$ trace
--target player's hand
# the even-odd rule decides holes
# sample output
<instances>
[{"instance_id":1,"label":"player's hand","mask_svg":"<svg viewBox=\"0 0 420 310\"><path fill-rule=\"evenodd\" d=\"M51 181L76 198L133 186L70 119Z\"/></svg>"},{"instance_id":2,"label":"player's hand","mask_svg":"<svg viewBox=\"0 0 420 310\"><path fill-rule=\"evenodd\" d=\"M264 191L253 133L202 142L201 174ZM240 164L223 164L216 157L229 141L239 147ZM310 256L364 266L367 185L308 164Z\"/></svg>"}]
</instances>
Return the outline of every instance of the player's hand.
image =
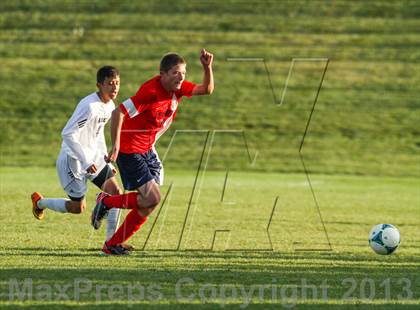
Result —
<instances>
[{"instance_id":1,"label":"player's hand","mask_svg":"<svg viewBox=\"0 0 420 310\"><path fill-rule=\"evenodd\" d=\"M86 169L87 173L92 174L96 173L97 172L97 168L95 164L93 164Z\"/></svg>"},{"instance_id":2,"label":"player's hand","mask_svg":"<svg viewBox=\"0 0 420 310\"><path fill-rule=\"evenodd\" d=\"M118 148L114 147L109 153L107 157L106 154L104 158L107 163L108 163L112 162L111 163L115 162L118 156L119 150Z\"/></svg>"},{"instance_id":3,"label":"player's hand","mask_svg":"<svg viewBox=\"0 0 420 310\"><path fill-rule=\"evenodd\" d=\"M203 66L204 67L208 68L212 66L213 58L214 58L213 54L210 53L204 49L202 49L201 52L200 57L200 61Z\"/></svg>"}]
</instances>

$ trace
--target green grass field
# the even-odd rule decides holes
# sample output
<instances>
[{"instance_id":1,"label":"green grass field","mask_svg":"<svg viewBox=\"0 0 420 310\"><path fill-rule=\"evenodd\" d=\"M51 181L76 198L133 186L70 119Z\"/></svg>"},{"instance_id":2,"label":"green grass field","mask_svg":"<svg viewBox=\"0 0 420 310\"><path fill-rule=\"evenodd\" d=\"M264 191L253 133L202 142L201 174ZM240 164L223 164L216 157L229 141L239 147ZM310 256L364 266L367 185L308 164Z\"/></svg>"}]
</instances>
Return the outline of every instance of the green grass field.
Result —
<instances>
[{"instance_id":1,"label":"green grass field","mask_svg":"<svg viewBox=\"0 0 420 310\"><path fill-rule=\"evenodd\" d=\"M140 308L159 309L418 309L420 304L420 156L420 73L420 2L416 0L367 1L273 0L178 0L144 1L64 0L1 0L0 5L0 110L0 225L0 309L57 309L75 308L96 309ZM93 231L88 223L95 190L90 186L88 212L78 216L48 213L44 222L37 222L31 214L29 196L35 189L49 197L63 197L54 168L61 141L60 132L80 99L95 90L95 74L99 66L111 64L120 68L122 82L118 102L134 94L141 83L156 74L160 56L169 51L177 51L187 59L189 80L200 81L202 77L198 56L203 47L215 54L214 71L216 88L213 95L183 100L174 124L158 143L159 154L165 157L166 180L162 191L165 201L131 241L138 249L131 257L99 257L105 230ZM395 254L383 257L373 253L366 242L372 225L391 222L401 230L402 244ZM286 88L286 82L293 58L329 58L329 63L301 154L299 150L325 63L307 61L296 63ZM263 58L265 62L233 62L230 58ZM319 209L315 203L300 156L304 159ZM284 98L281 107L275 102Z\"/></svg>"},{"instance_id":2,"label":"green grass field","mask_svg":"<svg viewBox=\"0 0 420 310\"><path fill-rule=\"evenodd\" d=\"M79 100L95 89L94 77L100 65L111 64L120 67L122 85L118 100L122 101L136 92L140 84L156 74L160 56L169 51L176 51L184 55L188 63L188 80L201 81L202 73L198 58L199 50L204 47L215 54L214 70L216 89L212 96L183 101L175 123L160 141L160 148L166 147L175 130L245 130L252 148L262 150L258 170L281 172L303 172L300 162L293 159L307 120L325 63L302 62L296 65L291 75L282 107L275 106L266 70L262 62L231 62L228 58L243 57L264 58L271 76L275 97L281 98L292 59L318 57L330 59L305 146L306 152L312 159L311 169L316 173L403 176L419 176L419 128L419 49L420 7L418 1L286 1L120 1L115 5L110 1L0 1L0 57L2 61L0 80L2 87L0 128L1 166L53 166L60 143L60 131ZM182 156L191 146L180 143L178 152L173 153L173 166L182 169L190 168ZM228 140L226 149L230 152L232 143ZM216 161L211 168L221 169Z\"/></svg>"},{"instance_id":3,"label":"green grass field","mask_svg":"<svg viewBox=\"0 0 420 310\"><path fill-rule=\"evenodd\" d=\"M45 220L41 222L34 219L31 212L29 193L35 189L53 198L62 196L54 170L49 168L1 168L1 231L2 239L0 256L1 276L1 308L60 309L75 307L90 309L111 309L129 306L154 309L213 309L221 308L278 309L353 309L416 309L420 302L419 256L420 252L419 181L415 178L310 175L326 230L325 234L304 174L230 173L222 202L221 197L225 174L216 172L199 173L197 183L202 185L194 193L183 239L177 248L195 177L195 173L168 171L162 193L166 195L171 184L172 189L165 202L130 241L138 250L128 257L103 257L99 255L105 230L95 231L88 225L95 190L91 185L88 199L89 211L81 215L65 215L48 212ZM390 256L381 256L373 253L366 242L370 228L380 222L394 223L401 231L402 242L396 253ZM27 293L24 280L31 278L32 298ZM230 230L230 235L219 233L214 241L214 230ZM278 201L273 213L273 202L277 196ZM271 240L271 245L267 236L267 226Z\"/></svg>"}]
</instances>

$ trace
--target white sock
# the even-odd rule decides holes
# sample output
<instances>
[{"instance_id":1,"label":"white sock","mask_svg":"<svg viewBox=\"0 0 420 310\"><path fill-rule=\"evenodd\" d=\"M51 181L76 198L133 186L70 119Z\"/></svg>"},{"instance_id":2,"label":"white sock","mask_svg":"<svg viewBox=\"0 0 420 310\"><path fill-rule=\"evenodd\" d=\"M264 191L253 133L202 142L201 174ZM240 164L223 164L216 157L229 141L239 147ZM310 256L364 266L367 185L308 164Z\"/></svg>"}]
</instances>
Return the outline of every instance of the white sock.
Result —
<instances>
[{"instance_id":1,"label":"white sock","mask_svg":"<svg viewBox=\"0 0 420 310\"><path fill-rule=\"evenodd\" d=\"M67 201L69 201L68 199L60 198L42 198L44 199L40 199L37 203L37 206L41 209L46 209L46 208L62 213L67 213L68 211L65 206Z\"/></svg>"},{"instance_id":2,"label":"white sock","mask_svg":"<svg viewBox=\"0 0 420 310\"><path fill-rule=\"evenodd\" d=\"M108 241L114 234L116 232L119 220L121 208L112 208L108 211L107 220L106 237L106 241Z\"/></svg>"}]
</instances>

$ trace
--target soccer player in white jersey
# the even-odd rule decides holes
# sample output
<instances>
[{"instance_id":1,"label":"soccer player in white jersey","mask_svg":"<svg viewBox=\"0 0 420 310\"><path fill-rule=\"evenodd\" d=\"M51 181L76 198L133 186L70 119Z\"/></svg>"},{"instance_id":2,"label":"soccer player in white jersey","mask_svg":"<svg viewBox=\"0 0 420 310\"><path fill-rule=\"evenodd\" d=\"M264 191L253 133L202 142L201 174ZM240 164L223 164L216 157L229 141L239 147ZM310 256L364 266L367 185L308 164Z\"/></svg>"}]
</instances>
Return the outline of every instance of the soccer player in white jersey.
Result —
<instances>
[{"instance_id":1,"label":"soccer player in white jersey","mask_svg":"<svg viewBox=\"0 0 420 310\"><path fill-rule=\"evenodd\" d=\"M86 207L85 195L87 191L87 179L91 180L96 186L105 192L113 195L122 193L114 176L116 171L112 165L105 162L104 157L108 154L104 134L104 126L110 118L115 106L113 100L117 97L120 86L119 70L111 66L104 66L97 71L97 84L98 91L92 93L81 100L62 131L62 146L56 164L57 171L61 184L69 199L61 198L44 198L40 193L35 192L31 195L33 216L40 221L45 217L45 208L58 212L80 214ZM119 221L119 209L114 209L107 216L108 221L106 237L107 241L114 233Z\"/></svg>"}]
</instances>

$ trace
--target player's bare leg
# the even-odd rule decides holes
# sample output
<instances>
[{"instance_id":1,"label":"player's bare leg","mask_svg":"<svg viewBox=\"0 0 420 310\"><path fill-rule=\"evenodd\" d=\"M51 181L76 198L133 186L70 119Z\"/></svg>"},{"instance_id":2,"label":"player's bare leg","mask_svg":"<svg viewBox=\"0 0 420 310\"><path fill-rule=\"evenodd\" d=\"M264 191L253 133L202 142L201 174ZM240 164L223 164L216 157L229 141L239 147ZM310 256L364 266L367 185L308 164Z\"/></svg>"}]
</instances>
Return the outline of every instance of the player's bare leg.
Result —
<instances>
[{"instance_id":1,"label":"player's bare leg","mask_svg":"<svg viewBox=\"0 0 420 310\"><path fill-rule=\"evenodd\" d=\"M82 212L85 207L85 203L81 201L73 201L68 199L62 198L44 198L39 192L34 192L31 196L32 204L32 208L33 214L37 219L42 220L45 216L45 209L47 208L57 212L64 213L74 213L78 214Z\"/></svg>"},{"instance_id":2,"label":"player's bare leg","mask_svg":"<svg viewBox=\"0 0 420 310\"><path fill-rule=\"evenodd\" d=\"M80 200L67 200L65 206L68 212L68 213L77 214L81 214L86 208L86 200L84 197Z\"/></svg>"},{"instance_id":3,"label":"player's bare leg","mask_svg":"<svg viewBox=\"0 0 420 310\"><path fill-rule=\"evenodd\" d=\"M118 185L118 184L115 177L111 177L104 182L101 189L105 192L111 195L115 195L122 194L122 191Z\"/></svg>"},{"instance_id":4,"label":"player's bare leg","mask_svg":"<svg viewBox=\"0 0 420 310\"><path fill-rule=\"evenodd\" d=\"M46 216L44 211L46 208L62 213L66 213L79 214L83 213L86 208L86 199L83 197L79 199L77 198L72 199L60 198L45 198L40 194L35 192L31 195L31 199L33 204L33 213L36 218L41 220ZM106 192L113 195L122 194L114 176L103 183L102 189ZM116 227L118 224L118 218L119 214L118 210L111 212L111 217L117 219L114 226L113 231L115 232ZM109 237L114 233L110 233Z\"/></svg>"},{"instance_id":5,"label":"player's bare leg","mask_svg":"<svg viewBox=\"0 0 420 310\"><path fill-rule=\"evenodd\" d=\"M153 179L145 184L138 188L137 193L138 191L137 198L137 206L138 212L142 217L146 217L151 214L156 207L160 202L161 197L160 193L160 189L157 183Z\"/></svg>"}]
</instances>

